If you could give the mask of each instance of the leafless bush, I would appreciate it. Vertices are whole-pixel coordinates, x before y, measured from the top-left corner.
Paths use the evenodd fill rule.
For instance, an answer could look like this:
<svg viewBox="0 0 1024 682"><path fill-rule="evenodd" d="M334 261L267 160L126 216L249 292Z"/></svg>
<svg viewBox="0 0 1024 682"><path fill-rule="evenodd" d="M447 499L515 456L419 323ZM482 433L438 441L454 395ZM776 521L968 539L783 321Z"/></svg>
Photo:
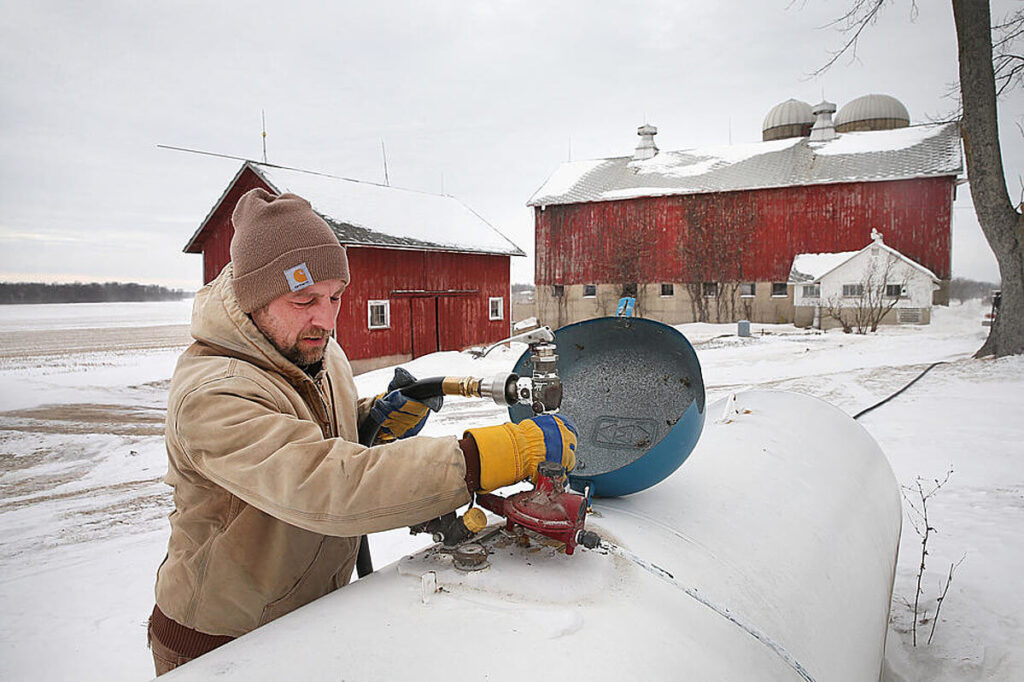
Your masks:
<svg viewBox="0 0 1024 682"><path fill-rule="evenodd" d="M921 604L928 551L928 545L931 535L938 532L930 522L928 510L928 501L949 481L954 469L950 467L942 479L934 478L929 485L920 477L916 477L914 485L902 487L902 494L908 508L908 516L915 531L921 539L921 548L920 561L916 577L916 584L913 602L903 600L906 607L912 611L913 621L911 630L913 646L917 647L917 635L918 625L927 625L931 619L931 626L927 642L931 643L941 608L953 579L955 571L966 558L966 554L957 562L951 563L944 582L940 581L935 611L929 618L928 609Z"/></svg>

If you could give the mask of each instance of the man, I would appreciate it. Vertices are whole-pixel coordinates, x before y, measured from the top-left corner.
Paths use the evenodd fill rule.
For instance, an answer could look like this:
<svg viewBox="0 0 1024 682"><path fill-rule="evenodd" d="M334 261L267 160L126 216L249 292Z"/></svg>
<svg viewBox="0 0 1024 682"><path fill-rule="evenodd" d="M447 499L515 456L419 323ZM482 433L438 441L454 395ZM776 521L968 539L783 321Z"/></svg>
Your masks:
<svg viewBox="0 0 1024 682"><path fill-rule="evenodd" d="M468 431L463 438L406 437L419 431L428 413L426 406L395 394L358 401L350 365L333 337L341 296L350 278L346 253L329 227L303 198L287 193L277 197L259 188L241 197L232 216L231 263L195 297L191 329L195 341L180 358L171 381L166 430L169 467L166 482L175 489L168 554L158 570L149 639L158 676L348 583L361 535L415 524L444 514L470 502L472 491L508 485L531 476L548 454L572 469L577 435L568 420L548 417ZM382 430L391 440L368 448L357 444L358 425L371 408L385 418Z"/></svg>

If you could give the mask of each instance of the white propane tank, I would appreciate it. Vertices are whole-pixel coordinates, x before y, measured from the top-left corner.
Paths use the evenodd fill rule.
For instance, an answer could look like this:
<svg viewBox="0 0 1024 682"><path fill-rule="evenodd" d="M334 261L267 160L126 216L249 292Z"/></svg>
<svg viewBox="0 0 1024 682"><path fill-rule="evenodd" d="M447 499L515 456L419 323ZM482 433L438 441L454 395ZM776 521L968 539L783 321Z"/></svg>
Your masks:
<svg viewBox="0 0 1024 682"><path fill-rule="evenodd" d="M654 488L626 497L596 500L586 526L603 537L603 547L567 556L543 538L523 547L496 530L481 542L489 551L486 569L468 572L454 568L451 557L432 547L378 570L374 574L283 617L170 673L164 680L470 680L550 679L567 674L579 679L606 680L640 679L869 681L879 679L901 526L900 490L881 448L859 424L832 405L806 395L752 390L711 405L702 438L684 466Z"/></svg>

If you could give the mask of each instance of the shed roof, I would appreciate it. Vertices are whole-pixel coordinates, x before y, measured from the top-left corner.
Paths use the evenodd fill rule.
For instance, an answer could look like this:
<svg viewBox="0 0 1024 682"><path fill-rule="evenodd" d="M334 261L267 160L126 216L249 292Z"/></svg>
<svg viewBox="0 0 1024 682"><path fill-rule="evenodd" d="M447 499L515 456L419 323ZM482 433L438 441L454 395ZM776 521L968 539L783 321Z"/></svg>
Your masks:
<svg viewBox="0 0 1024 682"><path fill-rule="evenodd" d="M277 193L291 192L308 200L314 209L331 227L341 243L346 245L520 256L526 255L522 250L479 215L453 197L403 189L314 172L246 161L235 179L248 167ZM216 210L216 205L193 237L192 242L201 233Z"/></svg>
<svg viewBox="0 0 1024 682"><path fill-rule="evenodd" d="M925 177L954 176L963 171L959 129L955 122L915 126L893 130L844 133L829 141L812 142L807 138L795 138L735 145L709 146L660 153L651 159L636 161L629 156L566 163L561 165L527 203L531 206L540 206L616 200L652 196L695 194L809 185L880 181Z"/></svg>
<svg viewBox="0 0 1024 682"><path fill-rule="evenodd" d="M934 272L906 256L895 249L883 243L879 237L878 241L873 241L862 249L857 251L830 253L808 253L798 254L794 258L789 277L789 283L808 283L819 282L827 275L839 267L872 247L877 246L909 265L921 271L936 282L940 281Z"/></svg>

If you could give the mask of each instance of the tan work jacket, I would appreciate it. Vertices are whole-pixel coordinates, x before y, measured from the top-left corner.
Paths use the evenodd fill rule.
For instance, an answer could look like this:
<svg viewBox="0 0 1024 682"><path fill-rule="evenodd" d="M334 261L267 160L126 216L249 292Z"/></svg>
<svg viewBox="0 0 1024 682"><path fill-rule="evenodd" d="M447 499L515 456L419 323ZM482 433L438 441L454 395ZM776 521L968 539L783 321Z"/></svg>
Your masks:
<svg viewBox="0 0 1024 682"><path fill-rule="evenodd" d="M464 459L455 437L416 437L370 448L357 444L357 424L370 405L366 399L359 405L349 361L333 338L327 345L322 371L314 380L280 354L240 308L231 290L231 265L196 295L191 330L195 343L180 357L171 382L166 429L169 468L165 481L174 488L175 511L170 515L171 531L167 556L157 572L156 601L162 611L176 622L208 634L239 636L347 583L352 572L360 534L407 526L444 514L468 502Z"/></svg>

